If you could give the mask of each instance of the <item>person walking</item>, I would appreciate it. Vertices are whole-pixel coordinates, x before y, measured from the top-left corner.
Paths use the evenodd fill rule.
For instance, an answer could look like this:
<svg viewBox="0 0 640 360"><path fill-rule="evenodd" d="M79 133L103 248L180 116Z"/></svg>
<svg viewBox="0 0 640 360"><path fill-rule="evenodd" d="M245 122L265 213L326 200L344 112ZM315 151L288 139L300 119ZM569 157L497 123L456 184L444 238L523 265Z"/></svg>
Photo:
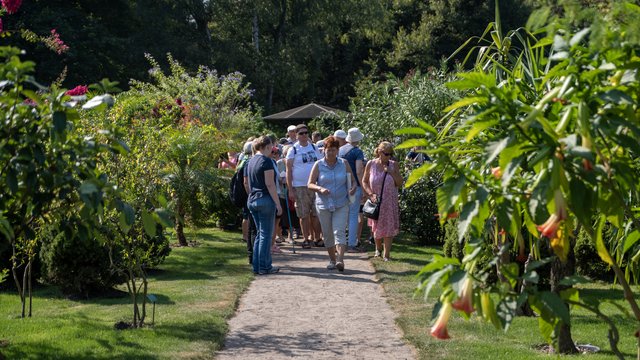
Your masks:
<svg viewBox="0 0 640 360"><path fill-rule="evenodd" d="M304 240L302 244L302 248L311 248L311 238L316 246L323 246L323 244L319 239L317 234L313 234L313 217L316 217L314 202L314 193L307 188L308 179L315 162L321 157L319 152L314 144L309 141L309 132L306 125L301 124L296 127L298 140L289 151L286 157L286 178L289 198L294 202L297 215L300 220L300 224L302 231Z"/></svg>
<svg viewBox="0 0 640 360"><path fill-rule="evenodd" d="M324 158L314 163L307 185L310 190L315 192L315 205L324 237L324 245L328 252L330 261L326 268L330 270L337 268L340 272L344 271L344 253L346 249L346 236L345 232L347 223L349 208L349 195L355 193L356 187L351 170L346 161L337 157L339 150L339 142L335 137L329 136L324 142Z"/></svg>
<svg viewBox="0 0 640 360"><path fill-rule="evenodd" d="M254 273L262 275L277 273L280 269L272 265L271 248L271 241L276 215L281 215L282 211L276 189L276 181L277 171L273 161L270 157L273 145L271 139L267 136L260 136L254 143L255 154L249 161L247 165L247 173L249 189L248 207L255 222L257 230L257 234L254 245L253 258L252 264Z"/></svg>
<svg viewBox="0 0 640 360"><path fill-rule="evenodd" d="M365 167L362 185L365 193L371 201L378 202L381 198L379 215L378 220L368 219L368 222L372 229L376 248L375 257L380 257L382 250L382 244L384 241L384 252L383 257L384 261L389 261L393 237L399 234L399 198L398 189L403 182L398 163L392 160L393 152L393 147L391 143L384 141L378 145L374 152L375 159L368 162Z"/></svg>
<svg viewBox="0 0 640 360"><path fill-rule="evenodd" d="M354 176L355 180L356 190L354 194L354 201L349 205L348 236L348 252L359 252L357 247L359 238L358 236L360 225L362 221L361 210L362 188L361 184L364 174L364 152L358 147L360 142L365 137L358 128L350 128L346 137L347 143L339 148L339 156L347 161Z"/></svg>

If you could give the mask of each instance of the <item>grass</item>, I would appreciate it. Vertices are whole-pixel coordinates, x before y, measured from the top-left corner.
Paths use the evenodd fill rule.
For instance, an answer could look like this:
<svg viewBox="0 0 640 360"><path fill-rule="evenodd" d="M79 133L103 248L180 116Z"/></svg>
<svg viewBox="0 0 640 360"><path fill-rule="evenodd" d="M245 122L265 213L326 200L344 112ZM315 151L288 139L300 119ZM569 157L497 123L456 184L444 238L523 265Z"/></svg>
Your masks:
<svg viewBox="0 0 640 360"><path fill-rule="evenodd" d="M507 333L497 330L491 325L480 320L477 316L472 316L468 321L457 314L453 315L448 327L451 339L445 341L433 339L429 334L433 306L439 293L436 288L425 302L422 295L413 296L417 282L415 275L427 262L434 253L441 253L440 247L420 247L408 241L394 241L391 255L394 260L387 263L374 259L373 263L391 306L399 316L397 322L404 332L406 339L417 348L420 359L490 359L494 360L539 359L548 359L555 356L543 354L536 350L536 346L543 344L544 340L539 332L537 318L517 317ZM572 334L574 341L580 344L591 344L600 347L601 351L595 354L583 355L578 357L591 360L610 359L616 358L610 350L607 334L608 327L594 315L580 309L572 309ZM618 347L626 358L636 358L636 339L633 335L636 330L636 323L623 315L615 306L605 302L601 307L604 313L613 317L621 337ZM581 291L581 296L614 302L630 310L629 304L622 300L622 292L618 286L601 283L588 286ZM638 287L633 288L637 294Z"/></svg>
<svg viewBox="0 0 640 360"><path fill-rule="evenodd" d="M246 249L238 234L209 229L190 230L187 235L190 240L196 240L200 246L187 248L174 248L163 264L150 276L149 293L157 296L154 326L136 330L114 330L114 324L119 321L131 322L132 312L128 296L110 299L106 298L77 301L68 300L55 287L41 286L35 292L33 306L33 318L19 319L20 305L16 292L0 292L0 340L5 340L5 345L0 351L8 359L194 359L212 359L214 352L222 346L227 329L226 321L233 314L240 296L248 286L253 277L246 260ZM147 322L151 322L151 304L148 309Z"/></svg>

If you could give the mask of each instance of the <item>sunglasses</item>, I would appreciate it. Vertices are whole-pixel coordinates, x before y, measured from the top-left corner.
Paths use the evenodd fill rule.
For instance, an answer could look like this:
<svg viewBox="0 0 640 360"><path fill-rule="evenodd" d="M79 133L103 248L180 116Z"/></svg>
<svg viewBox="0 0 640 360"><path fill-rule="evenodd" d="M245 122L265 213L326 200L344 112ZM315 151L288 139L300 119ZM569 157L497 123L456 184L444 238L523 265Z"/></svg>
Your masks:
<svg viewBox="0 0 640 360"><path fill-rule="evenodd" d="M394 153L380 152L386 156L392 156L393 154Z"/></svg>
<svg viewBox="0 0 640 360"><path fill-rule="evenodd" d="M306 132L299 132L296 134L301 135L306 135L309 133L305 131Z"/></svg>

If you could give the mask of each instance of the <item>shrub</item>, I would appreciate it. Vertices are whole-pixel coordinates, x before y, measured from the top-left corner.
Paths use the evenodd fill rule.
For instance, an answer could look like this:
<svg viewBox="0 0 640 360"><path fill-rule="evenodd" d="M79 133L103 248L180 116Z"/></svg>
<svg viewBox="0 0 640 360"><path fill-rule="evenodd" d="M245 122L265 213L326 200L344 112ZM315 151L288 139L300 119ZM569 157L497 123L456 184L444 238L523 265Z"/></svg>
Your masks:
<svg viewBox="0 0 640 360"><path fill-rule="evenodd" d="M603 261L598 254L594 244L586 232L583 230L579 232L574 249L576 261L576 270L578 274L594 279L605 280L609 281L613 280L614 276L613 272L608 264Z"/></svg>
<svg viewBox="0 0 640 360"><path fill-rule="evenodd" d="M455 218L450 220L446 221L443 227L443 236L444 240L443 251L445 256L455 258L462 260L464 253L464 244L458 241L458 236L457 221Z"/></svg>
<svg viewBox="0 0 640 360"><path fill-rule="evenodd" d="M108 249L94 238L85 239L62 232L48 241L44 242L40 252L40 258L42 262L43 272L42 276L45 281L51 284L58 285L65 294L87 297L124 281L123 279L115 275L110 265Z"/></svg>
<svg viewBox="0 0 640 360"><path fill-rule="evenodd" d="M433 245L443 243L444 233L437 217L434 215L438 213L436 198L436 179L427 179L421 180L410 188L404 189L400 198L400 208L401 226L403 230L414 235L421 245Z"/></svg>

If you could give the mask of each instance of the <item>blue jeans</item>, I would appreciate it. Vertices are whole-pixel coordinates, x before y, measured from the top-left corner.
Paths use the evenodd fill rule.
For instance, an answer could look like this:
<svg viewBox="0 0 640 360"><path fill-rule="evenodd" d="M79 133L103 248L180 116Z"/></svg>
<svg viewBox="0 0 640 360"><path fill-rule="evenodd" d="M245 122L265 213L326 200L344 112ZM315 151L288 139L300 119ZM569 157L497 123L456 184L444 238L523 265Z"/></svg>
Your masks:
<svg viewBox="0 0 640 360"><path fill-rule="evenodd" d="M272 269L271 242L272 235L274 231L274 227L276 211L276 206L272 199L268 196L264 196L248 203L248 207L252 215L256 225L256 231L257 233L254 244L252 264L254 273L266 273Z"/></svg>
<svg viewBox="0 0 640 360"><path fill-rule="evenodd" d="M358 222L360 210L360 204L362 196L362 188L357 186L355 194L355 201L349 205L348 226L348 246L353 247L357 246Z"/></svg>

